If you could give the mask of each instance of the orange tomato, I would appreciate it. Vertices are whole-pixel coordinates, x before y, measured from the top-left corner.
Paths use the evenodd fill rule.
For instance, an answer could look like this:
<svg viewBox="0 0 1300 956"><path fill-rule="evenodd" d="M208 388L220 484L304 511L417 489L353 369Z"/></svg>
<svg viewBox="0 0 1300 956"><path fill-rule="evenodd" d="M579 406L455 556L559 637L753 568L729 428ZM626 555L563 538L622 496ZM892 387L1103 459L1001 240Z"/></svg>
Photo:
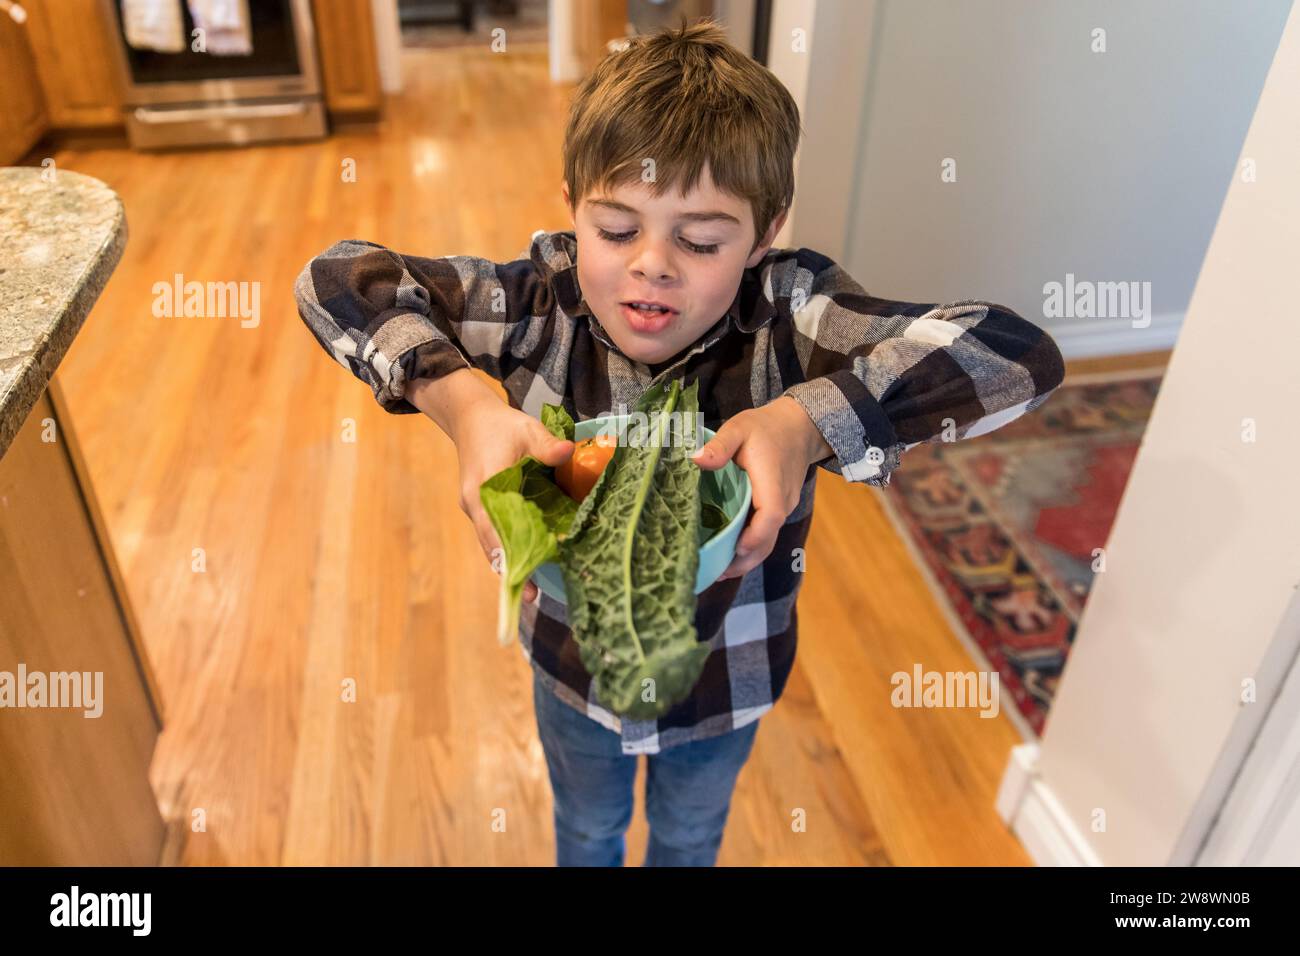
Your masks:
<svg viewBox="0 0 1300 956"><path fill-rule="evenodd" d="M597 435L577 443L572 456L556 468L556 482L570 497L579 502L583 501L590 492L614 454L618 436L614 434Z"/></svg>

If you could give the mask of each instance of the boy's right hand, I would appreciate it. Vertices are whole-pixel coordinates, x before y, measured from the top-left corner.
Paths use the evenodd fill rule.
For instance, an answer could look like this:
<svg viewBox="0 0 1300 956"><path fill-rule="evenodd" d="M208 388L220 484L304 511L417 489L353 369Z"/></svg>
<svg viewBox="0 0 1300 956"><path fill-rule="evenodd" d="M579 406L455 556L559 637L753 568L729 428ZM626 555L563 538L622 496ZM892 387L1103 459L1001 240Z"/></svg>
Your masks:
<svg viewBox="0 0 1300 956"><path fill-rule="evenodd" d="M498 536L482 505L479 488L486 479L514 464L526 455L531 455L547 465L558 466L573 454L575 442L556 438L540 421L510 406L494 396L471 404L457 417L453 439L458 453L460 473L460 508L472 521L481 546L494 570L500 575L505 557ZM530 580L525 583L523 595L525 601L534 601L538 587Z"/></svg>

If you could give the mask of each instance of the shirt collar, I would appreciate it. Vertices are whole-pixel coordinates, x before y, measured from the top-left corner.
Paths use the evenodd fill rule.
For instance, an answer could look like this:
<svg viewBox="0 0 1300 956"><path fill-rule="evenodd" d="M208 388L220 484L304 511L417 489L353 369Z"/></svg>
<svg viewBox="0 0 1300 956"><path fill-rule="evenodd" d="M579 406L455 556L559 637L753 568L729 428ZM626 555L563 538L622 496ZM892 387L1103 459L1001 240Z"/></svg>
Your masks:
<svg viewBox="0 0 1300 956"><path fill-rule="evenodd" d="M744 333L754 333L772 321L778 315L778 309L771 299L770 280L773 250L769 251L756 267L745 269L734 300L727 313L737 328Z"/></svg>

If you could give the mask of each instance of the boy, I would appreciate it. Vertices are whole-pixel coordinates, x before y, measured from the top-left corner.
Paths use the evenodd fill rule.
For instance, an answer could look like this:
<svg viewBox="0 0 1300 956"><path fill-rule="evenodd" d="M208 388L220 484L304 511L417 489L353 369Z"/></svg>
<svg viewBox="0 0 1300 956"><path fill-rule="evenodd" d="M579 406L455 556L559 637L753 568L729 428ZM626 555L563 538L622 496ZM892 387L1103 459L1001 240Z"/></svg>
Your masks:
<svg viewBox="0 0 1300 956"><path fill-rule="evenodd" d="M598 703L567 626L564 606L526 585L520 644L533 669L535 714L552 784L558 865L622 865L638 754L648 754L646 804L651 834L646 865L713 865L719 847L737 774L750 752L759 719L780 697L796 655L799 573L792 554L803 546L810 526L817 467L856 483L885 487L903 451L922 441L974 437L1037 407L1063 381L1062 357L1049 335L1004 307L976 300L937 306L887 301L870 296L832 261L812 250L771 248L793 196L793 161L799 135L798 107L773 74L731 46L714 22L638 38L600 63L576 93L565 137L563 194L574 230L534 234L531 246L512 261L406 256L367 241L341 241L306 264L294 287L301 315L323 348L369 385L382 408L394 413L425 412L453 439L459 454L461 501L489 558L499 543L477 497L481 481L527 454L556 466L575 446L552 436L538 420L543 403L561 404L578 421L630 407L649 385L679 377L684 387L697 379L703 423L718 433L695 457L701 468L717 469L733 458L752 480L753 510L725 576L698 596L695 626L712 652L691 695L655 721L621 720ZM472 365L504 384L509 406L467 368Z"/></svg>

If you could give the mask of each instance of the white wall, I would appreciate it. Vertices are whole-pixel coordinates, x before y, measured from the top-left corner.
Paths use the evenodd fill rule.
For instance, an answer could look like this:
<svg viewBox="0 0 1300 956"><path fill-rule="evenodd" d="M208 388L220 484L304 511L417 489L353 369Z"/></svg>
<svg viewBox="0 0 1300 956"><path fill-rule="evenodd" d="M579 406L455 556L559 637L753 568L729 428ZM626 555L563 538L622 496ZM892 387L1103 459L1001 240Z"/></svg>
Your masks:
<svg viewBox="0 0 1300 956"><path fill-rule="evenodd" d="M752 53L756 0L712 0L712 16L719 20L727 34L730 43L746 53Z"/></svg>
<svg viewBox="0 0 1300 956"><path fill-rule="evenodd" d="M397 0L372 0L372 17L374 25L376 45L376 53L382 89L385 93L396 94L402 90L402 81L400 65L401 44L400 23Z"/></svg>
<svg viewBox="0 0 1300 956"><path fill-rule="evenodd" d="M1185 864L1197 859L1232 783L1252 743L1251 780L1300 774L1300 762L1261 775L1256 765L1288 750L1258 734L1288 667L1300 667L1300 441L1300 328L1292 279L1300 254L1300 18L1288 0L1221 3L1210 0L1063 3L1035 0L778 0L771 43L773 68L799 98L805 129L789 245L809 245L838 260L875 295L925 302L980 298L1001 302L1049 328L1067 354L1158 348L1160 336L1122 320L1047 319L1042 313L1046 281L1150 281L1157 334L1162 313L1178 336L1176 349L1108 542L1105 566L1092 591L1035 762L1011 767L999 804L1043 862L1099 862L1112 865ZM1254 840L1255 857L1300 864L1296 848L1259 852L1259 815L1210 845L1219 850ZM776 50L804 20L815 41L804 60ZM940 182L940 161L958 159L957 183ZM1091 52L1093 28L1105 27L1108 53ZM1276 816L1286 790L1254 801ZM1241 181L1238 167L1248 157L1256 162L1257 182ZM1242 681L1257 680L1257 702L1241 704ZM1254 420L1258 441L1242 441L1243 419ZM1275 708L1269 729L1294 717Z"/></svg>
<svg viewBox="0 0 1300 956"><path fill-rule="evenodd" d="M766 65L782 82L790 92L800 110L801 126L807 127L805 115L810 99L809 85L812 74L812 57L807 54L813 47L813 32L815 28L817 0L777 0L772 11ZM801 198L799 184L802 175L801 166L808 152L802 142L793 162L796 180L795 197L785 224L774 239L774 246L783 247L794 245L795 223ZM796 30L804 32L797 46L792 39ZM798 245L809 244L802 241Z"/></svg>
<svg viewBox="0 0 1300 956"><path fill-rule="evenodd" d="M1038 776L1097 859L1108 865L1184 864L1193 859L1231 779L1300 646L1297 590L1300 586L1300 430L1296 424L1300 405L1300 330L1293 281L1300 253L1300 12L1293 11L1239 156L1257 162L1257 182L1232 179L1191 298L1187 315L1106 548L1106 566L1091 591L1040 746ZM1275 847L1272 861L1300 865L1300 847ZM1240 702L1245 679L1258 681L1258 702ZM1105 811L1106 831L1096 833L1091 824L1097 810ZM1242 441L1245 419L1255 422L1256 441Z"/></svg>
<svg viewBox="0 0 1300 956"><path fill-rule="evenodd" d="M771 43L773 69L793 90L805 86L803 144L791 243L819 249L839 261L875 295L926 302L979 298L1001 302L1050 329L1068 355L1149 348L1173 342L1291 0L1172 0L1057 2L1030 0L777 0ZM1087 281L1150 281L1156 330L1138 334L1131 319L1048 319L1043 314L1043 285L1071 274ZM788 45L791 21L803 21L816 38L805 70L777 48ZM940 182L940 162L948 156L957 160L957 182ZM1092 29L1106 29L1107 53L1092 53Z"/></svg>

